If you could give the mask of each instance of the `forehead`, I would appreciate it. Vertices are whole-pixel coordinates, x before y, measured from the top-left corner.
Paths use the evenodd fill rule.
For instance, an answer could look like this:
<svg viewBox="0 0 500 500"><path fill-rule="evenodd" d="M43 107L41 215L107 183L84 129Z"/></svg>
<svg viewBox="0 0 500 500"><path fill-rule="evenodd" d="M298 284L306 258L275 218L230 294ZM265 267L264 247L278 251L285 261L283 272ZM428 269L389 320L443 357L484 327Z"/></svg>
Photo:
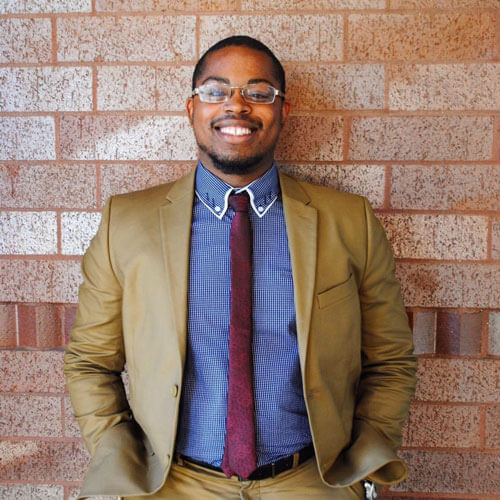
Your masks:
<svg viewBox="0 0 500 500"><path fill-rule="evenodd" d="M276 78L272 61L268 55L263 52L245 47L234 46L230 46L214 52L208 55L203 66L201 74L196 84L200 84L209 77L227 78L232 85L241 84L254 79L262 79L270 82L277 86L279 83Z"/></svg>

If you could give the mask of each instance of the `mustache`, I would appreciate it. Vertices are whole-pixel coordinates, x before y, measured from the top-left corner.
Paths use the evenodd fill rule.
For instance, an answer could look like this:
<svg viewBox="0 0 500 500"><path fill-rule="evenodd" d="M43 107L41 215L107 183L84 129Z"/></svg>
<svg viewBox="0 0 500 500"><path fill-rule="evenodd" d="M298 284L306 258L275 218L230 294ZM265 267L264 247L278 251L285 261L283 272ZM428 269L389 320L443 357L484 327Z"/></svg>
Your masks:
<svg viewBox="0 0 500 500"><path fill-rule="evenodd" d="M217 126L218 124L227 120L238 120L246 123L256 128L261 128L261 121L256 119L245 116L234 114L226 114L226 115L213 119L210 123L211 127Z"/></svg>

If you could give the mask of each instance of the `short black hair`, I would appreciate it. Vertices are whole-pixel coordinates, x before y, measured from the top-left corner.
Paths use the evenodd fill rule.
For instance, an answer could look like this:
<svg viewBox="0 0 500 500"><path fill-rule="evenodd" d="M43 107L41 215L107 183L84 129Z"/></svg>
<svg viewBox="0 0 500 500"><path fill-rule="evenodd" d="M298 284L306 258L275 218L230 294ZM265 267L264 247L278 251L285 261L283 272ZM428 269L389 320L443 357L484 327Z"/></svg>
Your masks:
<svg viewBox="0 0 500 500"><path fill-rule="evenodd" d="M285 72L281 63L271 50L264 44L258 40L248 36L238 35L226 38L213 45L204 53L195 66L192 78L192 91L196 87L196 83L202 74L206 61L207 56L216 51L233 46L240 46L249 48L266 54L271 60L273 69L273 73L278 82L280 89L284 94L285 90Z"/></svg>

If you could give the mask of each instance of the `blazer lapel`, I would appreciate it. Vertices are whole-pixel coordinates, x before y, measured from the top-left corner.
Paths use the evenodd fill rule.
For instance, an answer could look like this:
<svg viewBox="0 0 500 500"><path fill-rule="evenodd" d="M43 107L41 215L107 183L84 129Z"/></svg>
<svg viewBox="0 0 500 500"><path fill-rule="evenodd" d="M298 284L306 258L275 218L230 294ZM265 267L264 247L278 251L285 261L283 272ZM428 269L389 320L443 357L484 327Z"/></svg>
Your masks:
<svg viewBox="0 0 500 500"><path fill-rule="evenodd" d="M315 285L317 245L317 210L313 207L309 206L310 198L300 186L298 182L289 176L279 173L288 239L291 258L297 328L300 361L303 372L305 364Z"/></svg>
<svg viewBox="0 0 500 500"><path fill-rule="evenodd" d="M195 169L186 176L181 178L173 184L166 196L166 203L160 209L161 238L166 278L170 299L164 308L170 308L170 313L175 320L178 345L182 366L184 365L187 329L187 307L191 225L194 190Z"/></svg>

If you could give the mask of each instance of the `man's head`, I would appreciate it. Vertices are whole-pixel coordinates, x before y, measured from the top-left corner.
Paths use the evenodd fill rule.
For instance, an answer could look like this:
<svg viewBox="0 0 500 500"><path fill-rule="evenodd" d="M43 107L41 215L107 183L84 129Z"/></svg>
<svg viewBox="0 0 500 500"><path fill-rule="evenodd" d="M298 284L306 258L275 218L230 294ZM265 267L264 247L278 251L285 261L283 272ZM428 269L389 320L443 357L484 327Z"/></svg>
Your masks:
<svg viewBox="0 0 500 500"><path fill-rule="evenodd" d="M283 68L271 51L260 42L249 37L238 36L222 40L208 50L198 62L193 75L193 96L187 100L187 110L199 148L199 156L204 166L229 183L234 185L253 180L267 170L272 163L275 149L282 126L288 114L290 107L284 99L285 79Z"/></svg>

